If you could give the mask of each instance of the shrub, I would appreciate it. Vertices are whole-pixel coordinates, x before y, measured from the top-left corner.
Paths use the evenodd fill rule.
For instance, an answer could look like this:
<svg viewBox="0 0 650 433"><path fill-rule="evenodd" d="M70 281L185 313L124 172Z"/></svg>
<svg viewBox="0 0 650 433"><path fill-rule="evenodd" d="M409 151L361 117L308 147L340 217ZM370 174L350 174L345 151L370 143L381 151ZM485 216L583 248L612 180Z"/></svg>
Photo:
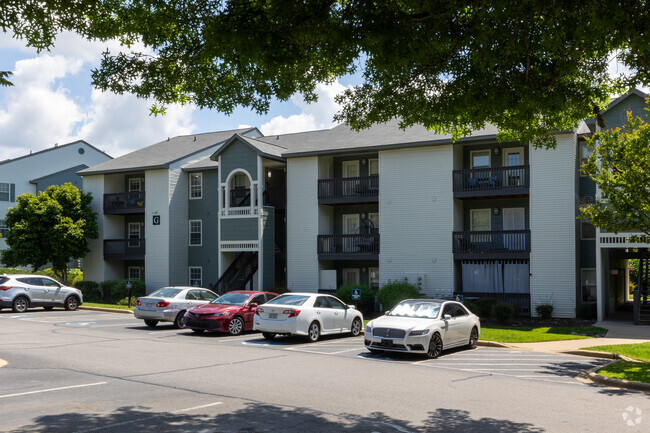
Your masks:
<svg viewBox="0 0 650 433"><path fill-rule="evenodd" d="M420 298L420 292L415 286L404 281L388 281L377 293L377 299L385 311L391 309L401 301L407 299L416 298Z"/></svg>
<svg viewBox="0 0 650 433"><path fill-rule="evenodd" d="M99 284L93 281L85 281L81 280L75 282L72 286L82 291L84 303L85 302L102 303L102 298L101 293L99 289Z"/></svg>
<svg viewBox="0 0 650 433"><path fill-rule="evenodd" d="M286 293L291 292L286 286L277 286L267 290L270 292L272 292L278 294L278 295Z"/></svg>
<svg viewBox="0 0 650 433"><path fill-rule="evenodd" d="M493 311L495 316L500 323L507 323L512 317L514 313L513 307L507 304L502 303L494 305Z"/></svg>
<svg viewBox="0 0 650 433"><path fill-rule="evenodd" d="M584 303L576 306L576 314L577 318L586 319L596 319L597 313L597 307L595 303Z"/></svg>
<svg viewBox="0 0 650 433"><path fill-rule="evenodd" d="M549 319L552 317L553 309L554 309L553 305L549 304L540 304L535 307L535 311L537 312L537 315L543 319Z"/></svg>
<svg viewBox="0 0 650 433"><path fill-rule="evenodd" d="M116 302L128 296L128 290L126 287L126 280L106 280L100 284L102 297L107 302ZM135 278L132 282L132 298L136 298L145 295L146 284L141 280Z"/></svg>
<svg viewBox="0 0 650 433"><path fill-rule="evenodd" d="M136 304L137 297L133 296L131 298L130 306L128 300L128 296L119 300L116 304L119 305L134 307Z"/></svg>
<svg viewBox="0 0 650 433"><path fill-rule="evenodd" d="M478 308L477 303L473 301L466 301L468 302L464 302L464 306L472 312L472 313L477 314Z"/></svg>
<svg viewBox="0 0 650 433"><path fill-rule="evenodd" d="M349 284L340 287L336 292L336 297L337 297L347 304L351 304L356 303L360 310L366 312L371 310L374 306L374 302L375 294L371 287L367 285L353 284ZM360 289L361 299L358 301L352 301L352 289Z"/></svg>
<svg viewBox="0 0 650 433"><path fill-rule="evenodd" d="M475 302L476 308L475 314L482 318L488 318L491 314L494 307L497 303L497 300L493 298L482 298Z"/></svg>

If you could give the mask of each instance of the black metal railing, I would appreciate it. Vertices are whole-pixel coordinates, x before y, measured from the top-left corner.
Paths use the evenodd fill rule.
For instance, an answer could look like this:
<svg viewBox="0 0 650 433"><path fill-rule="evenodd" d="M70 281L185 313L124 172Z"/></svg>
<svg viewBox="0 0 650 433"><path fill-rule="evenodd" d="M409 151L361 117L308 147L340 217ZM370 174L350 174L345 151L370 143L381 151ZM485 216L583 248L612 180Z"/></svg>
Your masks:
<svg viewBox="0 0 650 433"><path fill-rule="evenodd" d="M141 238L139 239L118 239L104 240L104 259L111 260L109 259L118 260L139 260L144 259L146 251L146 240Z"/></svg>
<svg viewBox="0 0 650 433"><path fill-rule="evenodd" d="M475 231L453 232L453 254L492 253L498 252L506 254L509 253L530 253L530 230L509 230L505 231Z"/></svg>
<svg viewBox="0 0 650 433"><path fill-rule="evenodd" d="M379 175L370 175L372 176L328 179L320 179L318 182L318 196L319 200L336 199L347 199L374 198L378 197L379 191Z"/></svg>
<svg viewBox="0 0 650 433"><path fill-rule="evenodd" d="M528 165L523 165L519 166L515 166L457 170L453 170L453 190L456 196L472 196L498 194L527 194L530 186L530 169Z"/></svg>
<svg viewBox="0 0 650 433"><path fill-rule="evenodd" d="M251 203L251 188L240 188L238 187L230 190L230 207L249 207Z"/></svg>
<svg viewBox="0 0 650 433"><path fill-rule="evenodd" d="M318 235L318 254L345 255L353 256L356 255L378 255L380 251L380 241L379 234L336 234L332 235Z"/></svg>
<svg viewBox="0 0 650 433"><path fill-rule="evenodd" d="M104 213L110 214L111 213L125 213L144 212L145 202L145 191L131 191L133 192L117 193L112 193L104 194Z"/></svg>
<svg viewBox="0 0 650 433"><path fill-rule="evenodd" d="M217 293L222 294L228 291L245 289L245 286L250 280L258 269L258 252L239 252L235 258L235 259L222 275L214 286Z"/></svg>
<svg viewBox="0 0 650 433"><path fill-rule="evenodd" d="M286 203L287 197L286 192L286 188L282 187L271 187L265 189L263 194L264 206L272 206L276 208L283 209L286 207Z"/></svg>
<svg viewBox="0 0 650 433"><path fill-rule="evenodd" d="M523 316L530 316L531 314L530 293L513 293L491 292L468 292L463 290L463 291L457 294L463 295L463 302L467 305L482 299L489 299L496 300L496 302L503 303L510 305L515 309L515 314ZM478 314L474 310L473 313Z"/></svg>

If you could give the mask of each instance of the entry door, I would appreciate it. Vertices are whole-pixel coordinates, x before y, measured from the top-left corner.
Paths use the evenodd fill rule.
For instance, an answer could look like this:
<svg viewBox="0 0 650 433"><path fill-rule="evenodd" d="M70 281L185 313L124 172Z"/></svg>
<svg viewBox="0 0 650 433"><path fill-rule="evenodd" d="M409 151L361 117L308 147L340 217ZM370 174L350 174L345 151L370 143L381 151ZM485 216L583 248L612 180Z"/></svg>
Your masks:
<svg viewBox="0 0 650 433"><path fill-rule="evenodd" d="M359 188L359 160L353 161L342 161L342 177L347 179L348 177L353 179L345 180L343 182L343 191L344 195L354 195Z"/></svg>
<svg viewBox="0 0 650 433"><path fill-rule="evenodd" d="M352 235L357 234L359 226L359 214L347 214L342 216L342 231L344 235ZM342 253L351 253L356 251L358 240L356 236L343 236L342 243Z"/></svg>
<svg viewBox="0 0 650 433"><path fill-rule="evenodd" d="M525 208L502 208L503 220L503 231L518 230L525 230L526 226L525 221ZM521 250L525 250L525 233L506 233L504 236L504 246L506 249Z"/></svg>
<svg viewBox="0 0 650 433"><path fill-rule="evenodd" d="M506 148L503 152L503 165L505 169L504 173L505 177L504 181L504 185L509 186L518 186L522 185L523 178L521 178L522 174L521 169L517 169L507 168L523 165L524 157L524 152L523 148Z"/></svg>

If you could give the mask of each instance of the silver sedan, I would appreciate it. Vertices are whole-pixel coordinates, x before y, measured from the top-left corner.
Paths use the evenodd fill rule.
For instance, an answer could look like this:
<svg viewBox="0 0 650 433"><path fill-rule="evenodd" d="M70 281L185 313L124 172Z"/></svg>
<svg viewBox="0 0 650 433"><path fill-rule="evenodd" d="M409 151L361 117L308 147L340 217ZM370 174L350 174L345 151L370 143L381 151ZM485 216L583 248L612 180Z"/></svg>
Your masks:
<svg viewBox="0 0 650 433"><path fill-rule="evenodd" d="M181 328L184 315L187 310L195 306L208 303L218 297L215 293L205 288L191 287L184 287L164 287L144 297L138 298L134 310L134 316L138 319L143 319L146 325L150 327L154 327L160 322L173 322L175 328Z"/></svg>

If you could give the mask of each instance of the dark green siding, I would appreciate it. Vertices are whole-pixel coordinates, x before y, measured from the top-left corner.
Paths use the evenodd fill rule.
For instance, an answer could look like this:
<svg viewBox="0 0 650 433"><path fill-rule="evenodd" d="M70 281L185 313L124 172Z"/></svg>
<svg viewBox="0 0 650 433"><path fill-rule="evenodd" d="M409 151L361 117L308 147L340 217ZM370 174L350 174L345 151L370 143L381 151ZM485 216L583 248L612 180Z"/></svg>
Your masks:
<svg viewBox="0 0 650 433"><path fill-rule="evenodd" d="M50 186L55 185L59 186L66 183L70 183L82 191L82 180L81 176L76 175L76 172L88 167L85 165L80 165L63 171L42 177L36 181L36 192L38 193L43 191Z"/></svg>
<svg viewBox="0 0 650 433"><path fill-rule="evenodd" d="M203 286L207 287L211 284L216 283L220 275L219 269L218 220L218 170L207 170L203 172L203 197L200 199L189 200L188 211L188 219L193 220L199 219L202 220L202 246L188 246L188 266L202 266L203 280Z"/></svg>
<svg viewBox="0 0 650 433"><path fill-rule="evenodd" d="M267 214L262 217L263 231L263 246L263 290L271 290L275 285L275 257L274 220L275 216L273 207L264 207Z"/></svg>
<svg viewBox="0 0 650 433"><path fill-rule="evenodd" d="M245 218L226 219L222 219L221 224L221 241L258 241L258 218Z"/></svg>
<svg viewBox="0 0 650 433"><path fill-rule="evenodd" d="M232 171L239 169L243 169L249 172L253 181L257 181L257 152L249 146L238 140L229 145L221 154L221 164L220 169L222 182L225 182Z"/></svg>

